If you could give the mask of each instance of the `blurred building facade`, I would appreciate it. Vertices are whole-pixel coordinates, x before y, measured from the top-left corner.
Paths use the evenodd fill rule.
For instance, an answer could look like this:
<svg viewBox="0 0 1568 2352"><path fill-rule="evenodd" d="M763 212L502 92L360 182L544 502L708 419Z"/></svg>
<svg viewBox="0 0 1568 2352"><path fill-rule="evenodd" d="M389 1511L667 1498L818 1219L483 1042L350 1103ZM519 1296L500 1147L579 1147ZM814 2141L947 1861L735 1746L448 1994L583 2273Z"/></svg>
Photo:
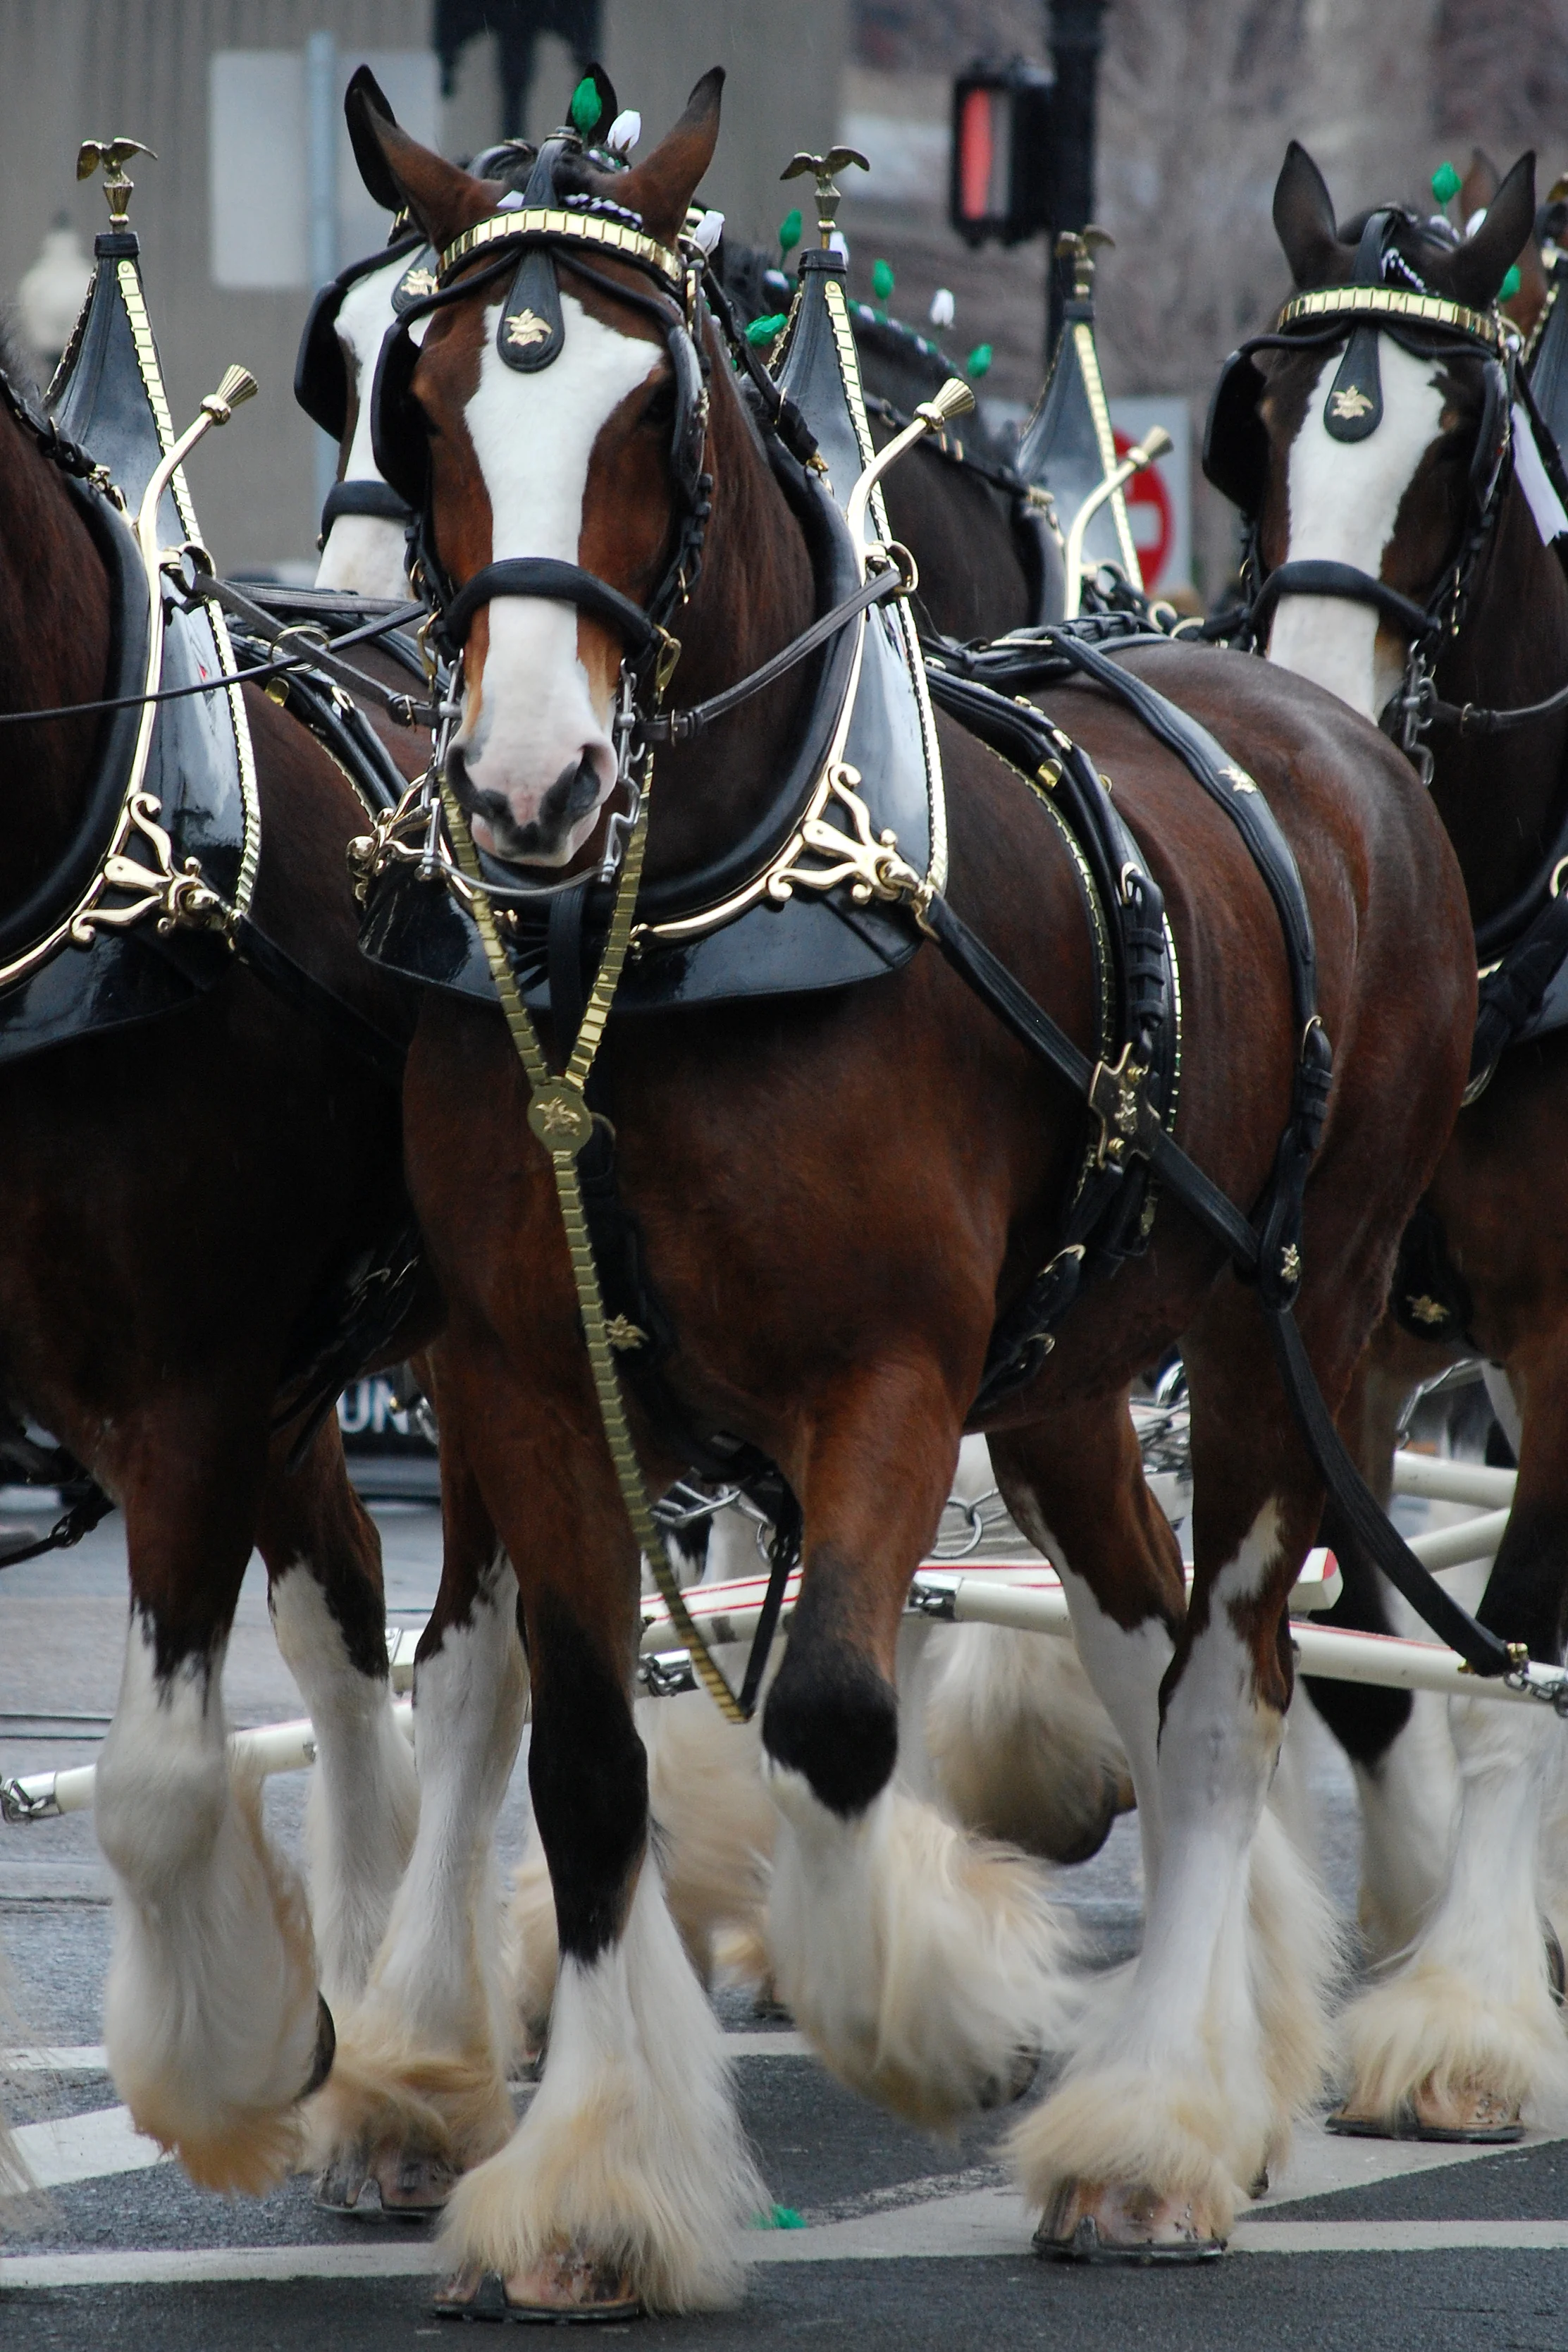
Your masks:
<svg viewBox="0 0 1568 2352"><path fill-rule="evenodd" d="M302 155L290 149L271 161L248 98L287 102L287 67L315 36L330 35L341 79L360 57L428 55L435 77L434 0L5 0L0 18L0 287L15 319L19 286L65 215L87 251L107 216L101 194L73 180L75 155L84 136L132 135L157 152L135 161L132 212L176 423L183 424L231 360L251 367L262 389L234 426L192 462L192 485L204 529L218 560L231 569L303 564L311 558L319 508L317 433L292 403L294 354L312 292L301 260L298 285L216 283L214 273L267 275L256 251L300 245ZM675 118L695 79L715 61L730 68L722 145L706 193L749 235L768 233L779 214L778 173L795 146L825 146L835 132L846 44L847 0L785 0L767 10L733 0L600 0L603 60L628 104L640 108L651 141ZM463 44L451 96L439 101L438 131L444 152L464 154L500 132L502 99L493 33ZM552 35L538 41L528 126L535 134L559 121L576 77L569 47ZM214 79L214 60L239 58L239 71ZM214 253L214 185L225 232ZM367 248L363 226L340 262ZM214 120L231 152L213 152ZM270 57L279 72L251 69Z"/></svg>
<svg viewBox="0 0 1568 2352"><path fill-rule="evenodd" d="M231 359L254 368L262 395L192 468L200 514L217 556L231 568L308 562L316 532L318 439L288 394L295 347L310 296L303 259L298 284L216 282L214 270L257 274L245 254L303 247L299 155L272 139L248 92L282 87L313 36L329 36L340 79L361 55L423 61L432 133L455 155L499 135L506 100L499 16L518 14L518 0L5 0L0 25L0 290L14 306L23 278L64 219L87 248L104 216L101 195L71 178L79 139L126 132L158 151L137 166L133 209L177 420L184 420ZM1283 289L1269 203L1287 139L1300 136L1320 160L1343 214L1384 196L1423 201L1431 170L1448 154L1463 168L1476 142L1504 165L1526 144L1539 148L1542 189L1568 163L1568 0L1108 0L1100 104L1098 215L1117 240L1100 274L1102 346L1112 394L1186 396L1199 431L1210 386L1227 350L1264 320ZM603 61L652 141L675 116L695 76L716 61L729 68L721 149L705 194L743 236L767 243L799 191L777 179L791 151L844 136L873 163L869 183L849 172L843 213L855 291L871 299L873 261L893 267L892 312L924 327L938 288L953 293L956 314L943 341L960 357L988 343L993 357L981 388L1006 409L1030 402L1041 378L1044 245L970 254L945 225L950 78L976 55L1047 57L1046 0L540 0L536 16L570 29L595 17ZM535 135L558 121L575 74L570 41L558 28L534 41L526 126ZM1201 585L1213 593L1231 556L1229 511L1200 489L1193 517ZM277 67L236 68L220 105L213 59L240 57ZM360 246L371 216L344 203ZM437 42L447 50L449 90L440 91Z"/></svg>

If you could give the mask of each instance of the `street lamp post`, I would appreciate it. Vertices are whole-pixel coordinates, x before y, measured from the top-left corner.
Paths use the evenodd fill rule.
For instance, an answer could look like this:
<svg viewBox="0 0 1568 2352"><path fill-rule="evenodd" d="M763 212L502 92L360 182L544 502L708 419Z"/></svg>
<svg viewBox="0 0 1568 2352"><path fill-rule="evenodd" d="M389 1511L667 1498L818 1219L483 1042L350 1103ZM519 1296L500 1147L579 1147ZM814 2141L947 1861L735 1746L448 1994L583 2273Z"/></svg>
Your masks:
<svg viewBox="0 0 1568 2352"><path fill-rule="evenodd" d="M1061 231L1082 230L1093 218L1097 75L1103 42L1103 19L1107 0L1045 0L1048 38L1056 76L1052 103L1051 223L1052 243ZM1054 351L1065 303L1071 293L1071 267L1048 260L1047 361Z"/></svg>

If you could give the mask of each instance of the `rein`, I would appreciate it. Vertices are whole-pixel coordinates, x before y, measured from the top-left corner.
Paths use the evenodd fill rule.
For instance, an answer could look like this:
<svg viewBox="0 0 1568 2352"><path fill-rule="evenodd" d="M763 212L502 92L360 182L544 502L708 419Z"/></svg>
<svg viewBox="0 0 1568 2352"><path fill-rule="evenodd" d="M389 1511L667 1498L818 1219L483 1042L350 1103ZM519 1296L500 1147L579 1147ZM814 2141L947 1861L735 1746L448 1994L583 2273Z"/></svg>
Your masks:
<svg viewBox="0 0 1568 2352"><path fill-rule="evenodd" d="M98 699L32 710L0 712L0 727L68 719L81 715L144 708L222 691L240 684L259 683L312 667L324 669L382 700L388 712L408 725L415 724L418 709L409 698L393 694L368 674L333 659L340 646L375 640L428 611L423 603L410 603L332 641L331 649L313 646L310 656L288 655L210 679L142 695ZM277 642L302 629L279 628L264 611L224 582L213 581L202 596L212 595L229 611Z"/></svg>

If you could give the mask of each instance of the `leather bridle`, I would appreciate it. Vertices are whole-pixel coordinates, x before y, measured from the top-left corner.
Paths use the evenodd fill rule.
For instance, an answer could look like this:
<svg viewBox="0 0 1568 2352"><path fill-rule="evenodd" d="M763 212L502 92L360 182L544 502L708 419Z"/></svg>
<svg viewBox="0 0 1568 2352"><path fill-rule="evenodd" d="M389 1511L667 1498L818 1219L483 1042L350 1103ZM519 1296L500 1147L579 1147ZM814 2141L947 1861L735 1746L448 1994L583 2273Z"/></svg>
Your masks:
<svg viewBox="0 0 1568 2352"><path fill-rule="evenodd" d="M1429 783L1433 761L1425 737L1434 723L1455 723L1461 714L1436 698L1432 677L1444 644L1458 634L1480 557L1493 534L1511 473L1512 411L1517 399L1529 403L1517 335L1498 313L1479 311L1421 289L1409 265L1391 246L1398 216L1387 211L1372 214L1359 241L1354 282L1296 296L1283 305L1270 331L1249 340L1227 362L1211 404L1204 448L1204 472L1243 509L1249 531L1242 574L1257 583L1234 641L1248 649L1262 646L1281 600L1291 594L1333 597L1370 606L1406 640L1404 680L1379 719ZM1484 405L1469 476L1468 517L1458 547L1424 601L1409 597L1352 563L1317 559L1288 562L1262 574L1259 519L1266 482L1267 436L1256 409L1265 383L1253 358L1259 351L1347 348L1324 409L1327 430L1346 441L1364 437L1382 417L1376 343L1385 335L1422 359L1479 353L1485 367ZM1402 287L1383 282L1392 262L1411 282Z"/></svg>
<svg viewBox="0 0 1568 2352"><path fill-rule="evenodd" d="M799 412L773 383L746 341L700 247L685 242L674 251L645 235L638 217L601 200L557 196L555 171L571 144L559 137L543 147L523 195L467 230L439 255L436 290L408 307L382 345L372 396L372 433L377 467L414 508L413 577L434 604L432 642L456 666L477 613L500 596L543 598L570 604L605 625L620 640L622 655L614 724L618 748L617 793L634 791L632 771L658 742L685 743L808 657L873 604L913 591L917 575L903 551L747 677L691 709L664 711L661 706L681 649L670 625L697 583L711 508L713 478L706 468L710 364L698 326L705 301L734 361L749 377L760 425L802 463L812 462L817 447ZM407 331L417 321L509 274L512 280L496 333L502 360L524 372L550 363L561 336L557 277L559 268L653 320L664 339L675 392L669 455L674 520L660 580L643 606L580 564L549 557L514 557L489 562L459 585L452 582L435 547L429 467L417 439L410 381L419 351ZM486 876L487 894L502 903L543 899L577 887L579 875L543 884L494 882ZM441 776L461 715L461 677L455 675L445 702L432 773ZM648 281L648 289L603 276L590 257L601 253L632 268ZM612 819L601 880L610 879L624 837L624 825Z"/></svg>

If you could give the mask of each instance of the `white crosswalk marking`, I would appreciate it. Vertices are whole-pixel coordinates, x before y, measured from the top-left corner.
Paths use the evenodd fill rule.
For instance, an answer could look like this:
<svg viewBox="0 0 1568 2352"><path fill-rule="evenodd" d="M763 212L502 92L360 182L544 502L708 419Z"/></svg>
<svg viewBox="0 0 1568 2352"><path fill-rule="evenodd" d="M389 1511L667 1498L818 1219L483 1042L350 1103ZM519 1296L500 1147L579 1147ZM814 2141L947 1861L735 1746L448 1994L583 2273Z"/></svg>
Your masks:
<svg viewBox="0 0 1568 2352"><path fill-rule="evenodd" d="M38 2188L47 2189L147 2168L166 2159L159 2145L136 2131L125 2106L114 2107L21 2126L14 2135L26 2165Z"/></svg>
<svg viewBox="0 0 1568 2352"><path fill-rule="evenodd" d="M1238 2225L1230 2245L1236 2254L1390 2253L1479 2249L1546 2252L1568 2250L1568 2221L1274 2221L1269 2208L1495 2157L1497 2147L1338 2138L1314 2121L1299 2131L1287 2171ZM386 2278L420 2275L441 2268L440 2249L427 2239L390 2242L0 2256L0 2290L315 2278ZM914 2257L1016 2256L1028 2246L1035 2217L1009 2188L961 2189L853 2218L800 2229L750 2231L743 2240L743 2258L752 2263L895 2261ZM16 2137L39 2187L48 2189L145 2169L164 2160L157 2145L136 2132L123 2105L23 2126ZM83 2044L14 2053L10 2065L17 2074L80 2076L103 2071L102 2048ZM809 2044L794 2032L741 2031L727 2034L727 2048L736 2058L810 2060ZM1543 2145L1552 2135L1531 2134L1522 2146Z"/></svg>
<svg viewBox="0 0 1568 2352"><path fill-rule="evenodd" d="M432 2274L444 2267L440 2246L433 2241L402 2242L382 2245L309 2245L0 2257L0 2292L95 2286L190 2284L227 2282L278 2283L295 2279L385 2279ZM1019 2255L1028 2245L1030 2216L1009 2191L984 2189L870 2218L807 2231L747 2232L741 2252L752 2264ZM1568 2251L1568 2221L1452 2221L1263 2222L1239 2223L1230 2249L1237 2256L1399 2254L1473 2250L1548 2253Z"/></svg>

